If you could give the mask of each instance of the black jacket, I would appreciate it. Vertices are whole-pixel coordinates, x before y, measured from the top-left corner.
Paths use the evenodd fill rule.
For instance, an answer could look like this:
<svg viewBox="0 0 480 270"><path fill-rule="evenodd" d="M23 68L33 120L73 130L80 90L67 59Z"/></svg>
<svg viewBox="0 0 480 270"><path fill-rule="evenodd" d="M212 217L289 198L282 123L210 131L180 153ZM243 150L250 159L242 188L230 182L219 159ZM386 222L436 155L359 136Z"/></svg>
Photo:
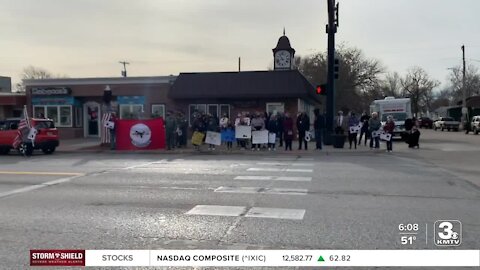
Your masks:
<svg viewBox="0 0 480 270"><path fill-rule="evenodd" d="M307 115L302 115L298 117L297 118L297 123L296 121L298 131L301 132L308 131L310 128L310 123L309 119Z"/></svg>
<svg viewBox="0 0 480 270"><path fill-rule="evenodd" d="M326 127L325 118L322 114L317 114L319 115L316 115L314 123L314 129L316 130L320 129L324 129Z"/></svg>

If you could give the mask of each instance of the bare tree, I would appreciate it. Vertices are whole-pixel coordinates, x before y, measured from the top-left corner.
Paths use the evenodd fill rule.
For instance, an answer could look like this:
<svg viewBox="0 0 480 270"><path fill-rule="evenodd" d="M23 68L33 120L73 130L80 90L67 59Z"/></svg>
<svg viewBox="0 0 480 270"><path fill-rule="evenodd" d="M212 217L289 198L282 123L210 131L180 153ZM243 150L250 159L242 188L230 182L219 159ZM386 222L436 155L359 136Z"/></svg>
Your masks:
<svg viewBox="0 0 480 270"><path fill-rule="evenodd" d="M401 97L402 95L402 90L401 79L400 75L396 72L392 72L394 73L390 73L386 74L385 78L381 83L381 91L385 97L386 96Z"/></svg>
<svg viewBox="0 0 480 270"><path fill-rule="evenodd" d="M366 58L361 50L356 48L348 48L342 45L337 48L336 53L336 58L339 59L339 78L335 81L336 87L336 107L345 111L353 110L356 111L366 110L373 99L379 98L380 94L378 91L380 83L379 75L383 72L383 68L378 60ZM327 53L318 53L301 58L298 65L298 69L314 84L322 84L327 82Z"/></svg>
<svg viewBox="0 0 480 270"><path fill-rule="evenodd" d="M401 84L403 89L403 95L410 97L412 104L412 110L415 115L422 111L428 110L427 111L431 110L431 105L433 101L433 89L441 84L438 80L432 79L430 77L425 70L420 67L413 67L408 70L407 75L401 80Z"/></svg>
<svg viewBox="0 0 480 270"><path fill-rule="evenodd" d="M59 78L65 78L68 76L64 75L59 75L61 74L53 75L52 73L45 69L40 67L28 66L22 70L21 77L22 80L36 79L40 79ZM17 84L16 83L15 88L17 92L25 92L25 87L23 81Z"/></svg>
<svg viewBox="0 0 480 270"><path fill-rule="evenodd" d="M473 65L468 65L466 68L465 80L465 84L466 98L470 97L474 95L480 95L480 75L477 67ZM463 78L463 71L461 66L457 66L450 69L451 71L447 78L450 81L452 98L456 101L460 100L462 96Z"/></svg>

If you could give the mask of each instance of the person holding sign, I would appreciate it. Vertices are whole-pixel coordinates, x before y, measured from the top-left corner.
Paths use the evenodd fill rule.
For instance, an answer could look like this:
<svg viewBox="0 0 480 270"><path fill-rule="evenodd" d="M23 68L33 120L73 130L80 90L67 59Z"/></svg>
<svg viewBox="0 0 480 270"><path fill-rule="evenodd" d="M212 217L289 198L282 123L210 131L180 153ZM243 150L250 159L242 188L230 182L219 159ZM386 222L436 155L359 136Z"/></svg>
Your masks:
<svg viewBox="0 0 480 270"><path fill-rule="evenodd" d="M387 121L383 129L385 133L390 134L390 140L386 140L387 150L387 152L391 152L393 151L393 147L392 138L395 127L395 124L392 116L390 115L388 116L387 117Z"/></svg>
<svg viewBox="0 0 480 270"><path fill-rule="evenodd" d="M374 141L375 143L375 148L378 149L379 147L379 131L381 127L381 123L378 117L378 113L377 112L373 112L371 116L372 116L369 120L369 132L371 135L370 146L371 150L374 146Z"/></svg>
<svg viewBox="0 0 480 270"><path fill-rule="evenodd" d="M275 145L276 147L276 134L277 134L279 129L278 124L278 122L276 118L276 115L272 115L269 120L267 128L269 133L268 136L269 136L268 145L268 150L270 151L273 149L274 152L276 150Z"/></svg>
<svg viewBox="0 0 480 270"><path fill-rule="evenodd" d="M258 131L265 130L265 123L264 119L260 116L260 113L256 113L254 117L251 121L251 125L252 131ZM252 138L252 151L254 151L256 147L257 151L261 150L260 149L260 144L254 144L253 141L253 135Z"/></svg>
<svg viewBox="0 0 480 270"><path fill-rule="evenodd" d="M357 148L357 135L359 131L360 127L359 124L359 120L356 116L354 112L352 111L350 114L348 121L349 129L348 135L349 139L349 145L351 150L352 148L352 142L354 142L354 146L356 150Z"/></svg>

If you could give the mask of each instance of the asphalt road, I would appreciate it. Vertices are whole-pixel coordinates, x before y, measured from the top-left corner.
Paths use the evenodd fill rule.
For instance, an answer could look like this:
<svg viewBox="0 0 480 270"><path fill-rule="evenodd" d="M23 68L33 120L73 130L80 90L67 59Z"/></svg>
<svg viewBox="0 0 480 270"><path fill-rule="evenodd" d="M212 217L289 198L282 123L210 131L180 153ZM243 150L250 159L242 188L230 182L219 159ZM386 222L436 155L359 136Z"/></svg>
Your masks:
<svg viewBox="0 0 480 270"><path fill-rule="evenodd" d="M287 155L281 152L232 154L159 154L59 153L49 156L40 155L29 158L12 155L0 157L0 269L23 269L28 267L28 253L30 249L444 249L433 244L433 225L436 220L459 220L463 223L461 249L480 249L480 188L477 184L478 153L471 149L480 149L480 136L423 131L420 150L410 150L402 143L394 144L395 153L364 151ZM402 223L418 223L420 228L413 245L401 245L398 226ZM476 157L477 161L466 162Z"/></svg>

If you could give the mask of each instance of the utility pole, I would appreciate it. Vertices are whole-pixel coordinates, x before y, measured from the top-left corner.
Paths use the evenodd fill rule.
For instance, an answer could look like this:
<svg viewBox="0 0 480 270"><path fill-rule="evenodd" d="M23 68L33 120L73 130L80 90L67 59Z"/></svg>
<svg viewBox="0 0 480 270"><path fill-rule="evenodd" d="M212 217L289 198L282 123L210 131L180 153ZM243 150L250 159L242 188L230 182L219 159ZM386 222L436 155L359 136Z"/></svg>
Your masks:
<svg viewBox="0 0 480 270"><path fill-rule="evenodd" d="M121 73L123 77L127 77L127 74L126 65L128 65L131 63L124 61L119 61L120 64L123 64L123 68L124 68L122 72Z"/></svg>
<svg viewBox="0 0 480 270"><path fill-rule="evenodd" d="M462 122L464 125L464 127L465 129L467 125L466 124L468 120L468 109L466 105L466 71L465 52L465 46L463 45L461 46L462 52L463 69L462 84Z"/></svg>
<svg viewBox="0 0 480 270"><path fill-rule="evenodd" d="M328 61L327 82L326 112L326 128L327 130L325 135L324 142L327 145L331 145L333 142L332 136L334 132L335 101L335 76L334 72L335 50L335 33L337 32L338 22L338 3L335 7L335 0L327 0L328 16L328 23L326 26L326 31L328 35L328 50L327 57Z"/></svg>

